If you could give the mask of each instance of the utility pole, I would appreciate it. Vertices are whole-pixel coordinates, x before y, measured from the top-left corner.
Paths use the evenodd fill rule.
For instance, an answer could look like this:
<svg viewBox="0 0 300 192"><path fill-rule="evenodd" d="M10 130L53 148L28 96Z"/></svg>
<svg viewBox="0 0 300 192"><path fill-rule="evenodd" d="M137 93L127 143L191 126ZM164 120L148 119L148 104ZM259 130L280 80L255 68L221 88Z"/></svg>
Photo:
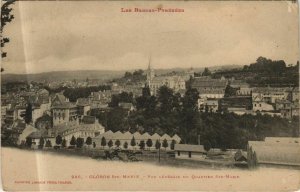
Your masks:
<svg viewBox="0 0 300 192"><path fill-rule="evenodd" d="M160 144L159 146L159 157L158 155L159 162L160 164L160 150L161 146ZM157 141L159 141L159 145L160 143L160 139Z"/></svg>
<svg viewBox="0 0 300 192"><path fill-rule="evenodd" d="M159 148L159 164L160 162L160 146Z"/></svg>

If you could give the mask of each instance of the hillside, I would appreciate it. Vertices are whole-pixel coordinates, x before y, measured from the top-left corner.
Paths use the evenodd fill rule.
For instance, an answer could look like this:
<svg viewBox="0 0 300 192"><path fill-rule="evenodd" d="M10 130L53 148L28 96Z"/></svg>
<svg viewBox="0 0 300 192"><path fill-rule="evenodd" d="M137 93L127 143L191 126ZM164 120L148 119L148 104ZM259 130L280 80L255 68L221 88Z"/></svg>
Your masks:
<svg viewBox="0 0 300 192"><path fill-rule="evenodd" d="M2 74L2 81L3 83L7 82L18 81L29 81L27 82L34 81L40 82L43 81L64 81L76 79L77 80L85 80L86 78L93 79L97 79L105 81L109 80L109 79L121 77L123 75L124 71L108 71L96 70L92 71L88 70L84 70L82 71L58 71L42 73L34 74Z"/></svg>
<svg viewBox="0 0 300 192"><path fill-rule="evenodd" d="M114 79L123 77L126 71L125 70L121 71L107 70L82 70L78 71L55 71L42 73L32 74L1 74L2 83L18 81L28 81L26 82L34 81L38 82L47 81L62 81L75 80L73 79L80 80L84 80L88 78L91 79L96 79L103 80L103 82ZM169 69L155 69L155 74L159 75L172 72L173 71L178 72L187 70L189 68L171 68ZM210 67L209 69L212 71L218 70L231 69L240 67L242 66L232 65L225 65L227 66L222 66ZM194 68L195 73L196 72L203 71L204 67L202 68ZM135 70L128 70L129 72L133 72Z"/></svg>

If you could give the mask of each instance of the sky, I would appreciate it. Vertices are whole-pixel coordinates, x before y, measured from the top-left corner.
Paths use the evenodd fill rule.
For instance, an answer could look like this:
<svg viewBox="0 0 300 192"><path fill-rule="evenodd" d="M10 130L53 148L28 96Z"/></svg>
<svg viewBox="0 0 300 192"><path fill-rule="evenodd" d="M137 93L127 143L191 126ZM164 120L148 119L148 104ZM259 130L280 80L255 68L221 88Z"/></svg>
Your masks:
<svg viewBox="0 0 300 192"><path fill-rule="evenodd" d="M28 1L20 1L13 6L15 18L4 30L4 35L10 37L10 43L6 45L4 49L8 56L1 63L7 73L37 73L53 71L84 70L123 70L146 69L151 55L151 64L153 68L171 68L208 67L224 65L243 65L253 63L260 55L275 60L284 60L288 64L295 64L298 59L299 43L298 9L297 4L283 1L258 2L238 1L177 1L173 2L163 1L123 1ZM134 12L128 13L121 12L121 8L154 8L156 7L185 9L180 13L138 13Z"/></svg>

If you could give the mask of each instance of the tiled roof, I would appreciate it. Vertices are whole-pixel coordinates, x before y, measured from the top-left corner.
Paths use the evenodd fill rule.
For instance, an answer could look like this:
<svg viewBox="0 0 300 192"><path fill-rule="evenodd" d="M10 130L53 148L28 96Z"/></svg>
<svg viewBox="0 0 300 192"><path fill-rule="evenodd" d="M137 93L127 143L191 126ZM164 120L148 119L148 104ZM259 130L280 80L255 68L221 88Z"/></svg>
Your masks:
<svg viewBox="0 0 300 192"><path fill-rule="evenodd" d="M281 164L298 165L300 165L300 155L299 157L300 151L300 147L299 143L288 143L290 142L285 143L278 141L280 142L276 142L266 141L267 142L261 141L249 141L248 144L256 154L257 156L258 162L265 162ZM282 141L282 139L278 138L278 139Z"/></svg>
<svg viewBox="0 0 300 192"><path fill-rule="evenodd" d="M92 116L83 116L82 121L81 122L85 124L94 124L96 121L96 117Z"/></svg>
<svg viewBox="0 0 300 192"><path fill-rule="evenodd" d="M207 94L225 94L225 88L197 88L198 91L200 95Z"/></svg>
<svg viewBox="0 0 300 192"><path fill-rule="evenodd" d="M191 85L192 88L206 88L204 87L210 88L214 87L225 88L227 84L227 80L213 79L212 79L208 77L200 77L198 78L194 78L194 79Z"/></svg>
<svg viewBox="0 0 300 192"><path fill-rule="evenodd" d="M162 135L160 139L162 140L166 139L167 140L171 140L171 137L169 135L165 134L163 136Z"/></svg>
<svg viewBox="0 0 300 192"><path fill-rule="evenodd" d="M86 106L91 104L91 102L89 98L78 98L76 104L76 105L81 106Z"/></svg>
<svg viewBox="0 0 300 192"><path fill-rule="evenodd" d="M176 83L184 81L184 79L180 76L156 76L158 77L154 77L151 82L152 83L162 83L168 81L168 82L172 81Z"/></svg>
<svg viewBox="0 0 300 192"><path fill-rule="evenodd" d="M182 140L181 139L176 133L172 138L174 140L178 143Z"/></svg>
<svg viewBox="0 0 300 192"><path fill-rule="evenodd" d="M180 151L195 152L202 152L202 153L206 152L203 145L197 145L181 144L175 144L175 146L174 150L176 151Z"/></svg>
<svg viewBox="0 0 300 192"><path fill-rule="evenodd" d="M39 130L30 134L28 137L30 137L34 139L38 139L42 137L44 138L48 138L53 136L48 136L48 134L47 130L43 129L42 129L40 130Z"/></svg>
<svg viewBox="0 0 300 192"><path fill-rule="evenodd" d="M293 88L289 87L254 87L252 90L253 93L265 93L280 92L288 92L293 90Z"/></svg>
<svg viewBox="0 0 300 192"><path fill-rule="evenodd" d="M156 133L152 135L151 138L153 140L159 140L161 136Z"/></svg>
<svg viewBox="0 0 300 192"><path fill-rule="evenodd" d="M129 132L122 133L119 131L114 133L110 130L106 132L96 137L96 138L100 138L105 137L106 139L113 140L119 139L120 140L130 140L134 137L137 140L142 140L146 141L146 140L150 139L154 141L159 140L163 140L165 139L170 140L174 139L175 141L179 143L181 139L177 136L179 135L175 135L171 138L169 135L165 134L162 137L156 133L151 136L149 133L145 133L141 135L139 132L136 132L132 134Z"/></svg>
<svg viewBox="0 0 300 192"><path fill-rule="evenodd" d="M93 130L104 129L104 128L101 124L97 123L93 124L83 124L85 123L78 124L78 122L68 122L70 123L62 124L58 125L54 127L54 131L55 130L59 133L63 133L69 130Z"/></svg>
<svg viewBox="0 0 300 192"><path fill-rule="evenodd" d="M266 143L270 143L285 144L289 144L296 143L300 145L300 138L298 137L266 137L265 140Z"/></svg>

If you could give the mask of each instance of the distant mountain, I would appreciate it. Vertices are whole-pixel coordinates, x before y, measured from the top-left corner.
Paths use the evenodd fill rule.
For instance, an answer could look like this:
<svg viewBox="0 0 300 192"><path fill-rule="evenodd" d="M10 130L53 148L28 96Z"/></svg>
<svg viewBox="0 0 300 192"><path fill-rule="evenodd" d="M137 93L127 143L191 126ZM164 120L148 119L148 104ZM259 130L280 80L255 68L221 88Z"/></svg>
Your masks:
<svg viewBox="0 0 300 192"><path fill-rule="evenodd" d="M225 70L236 69L240 69L244 66L240 65L222 65L224 66L219 66L207 67L210 71ZM185 71L191 68L189 67L185 68L178 68L162 69L155 69L155 74L159 75L173 72L174 71L176 72ZM194 72L203 72L203 71L205 67L206 66L198 68L193 68Z"/></svg>
<svg viewBox="0 0 300 192"><path fill-rule="evenodd" d="M93 79L103 80L103 82L113 78L117 78L122 76L123 74L124 76L124 71L112 71L104 70L106 71L98 70L94 70L92 71L88 70L84 70L82 71L57 71L49 72L34 74L2 74L1 77L3 82L20 81L29 81L27 82L34 81L40 82L43 81L61 81L74 80L74 79L78 80Z"/></svg>
<svg viewBox="0 0 300 192"><path fill-rule="evenodd" d="M28 81L26 82L34 81L39 82L46 81L50 82L51 81L62 81L75 80L73 79L80 80L84 80L88 78L91 79L97 79L104 82L113 79L123 77L126 71L126 70L119 71L109 70L82 70L78 71L56 71L34 74L1 74L2 83L16 81ZM173 71L177 72L184 71L188 70L190 68L172 68L168 69L155 69L155 74L159 75L172 72ZM225 66L208 67L211 71L237 68L241 68L243 66L235 65L227 65ZM204 66L203 68L196 68L192 69L196 72L199 72L204 70ZM133 72L135 70L128 70L129 72Z"/></svg>

